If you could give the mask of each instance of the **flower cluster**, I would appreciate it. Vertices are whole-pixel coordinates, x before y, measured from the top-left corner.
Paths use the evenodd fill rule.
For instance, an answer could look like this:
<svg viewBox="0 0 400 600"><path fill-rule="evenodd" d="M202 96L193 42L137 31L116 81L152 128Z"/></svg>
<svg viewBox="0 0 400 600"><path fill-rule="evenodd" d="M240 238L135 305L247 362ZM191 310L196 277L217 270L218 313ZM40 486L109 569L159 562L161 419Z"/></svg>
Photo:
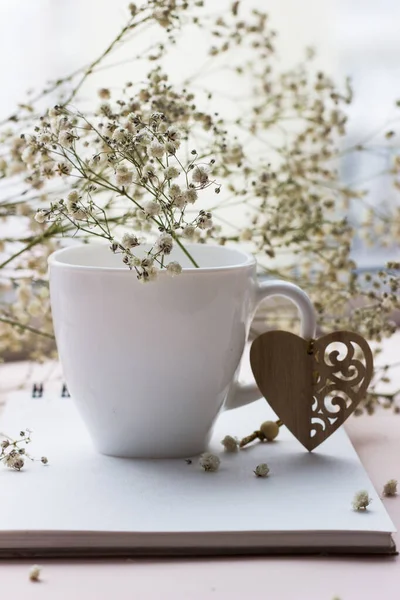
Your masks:
<svg viewBox="0 0 400 600"><path fill-rule="evenodd" d="M31 455L26 452L25 446L31 442L31 431L27 429L19 434L20 438L16 440L13 440L3 435L3 439L0 444L0 460L5 466L14 470L19 471L24 467L25 459L36 460ZM48 464L48 459L44 455L40 460L44 465Z"/></svg>
<svg viewBox="0 0 400 600"><path fill-rule="evenodd" d="M83 241L101 237L141 281L153 281L161 270L178 277L182 266L173 253L177 245L184 254L188 241L243 245L256 256L260 273L293 281L305 289L316 306L322 331L349 328L378 343L394 332L393 314L399 309L400 263L391 260L380 272L364 273L358 269L352 253L354 241L394 248L399 235L399 207L382 206L377 212L368 207L367 191L344 184L339 174L342 158L372 151L374 141L344 147L348 106L353 100L349 81L340 86L313 65L313 52L308 48L303 61L283 71L276 59L277 37L265 12L254 10L243 14L237 1L221 15L206 15L201 8L202 2L191 0L150 0L129 5L127 23L99 57L81 70L45 87L36 98L31 97L4 121L0 134L0 178L20 184L23 191L0 200L0 219L19 218L25 233L0 239L0 283L6 291L0 295L0 346L19 351L35 339L36 358L52 351L51 328L47 299L36 303L39 289L46 286L46 257L67 236ZM208 68L230 74L237 90L245 87L253 92L235 99L236 114L227 116L224 110L226 100L208 88L206 79L200 83L198 72L187 74L184 85L176 85L164 70L168 53L179 44L178 31L188 23L208 31L213 39L200 74L207 76ZM80 110L79 92L115 50L146 27L154 27L155 45L132 60L149 61L147 78L110 89L106 80L85 112ZM269 307L259 320L280 328L297 328L297 315L289 309ZM397 195L399 190L400 158L391 151L388 172ZM34 286L23 302L15 302L18 291L27 276ZM363 407L372 412L381 395L373 385ZM60 103L43 112L43 102L56 88L60 93ZM384 139L380 141L380 152L384 152ZM395 395L385 400L395 403Z"/></svg>

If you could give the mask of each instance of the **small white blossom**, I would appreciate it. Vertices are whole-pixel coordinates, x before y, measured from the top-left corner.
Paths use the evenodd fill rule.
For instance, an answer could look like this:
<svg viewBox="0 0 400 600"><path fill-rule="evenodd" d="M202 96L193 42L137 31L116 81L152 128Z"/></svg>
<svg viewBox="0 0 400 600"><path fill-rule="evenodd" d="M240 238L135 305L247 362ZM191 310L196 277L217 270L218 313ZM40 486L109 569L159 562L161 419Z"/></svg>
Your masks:
<svg viewBox="0 0 400 600"><path fill-rule="evenodd" d="M48 211L42 209L38 209L35 214L34 219L39 223L43 223L47 220L48 212Z"/></svg>
<svg viewBox="0 0 400 600"><path fill-rule="evenodd" d="M397 480L393 479L391 479L384 485L383 490L383 495L387 496L388 497L395 496L397 493L397 484L398 484Z"/></svg>
<svg viewBox="0 0 400 600"><path fill-rule="evenodd" d="M257 477L261 477L264 478L268 476L270 471L270 470L267 464L266 463L262 463L258 465L257 465L254 471L254 473Z"/></svg>
<svg viewBox="0 0 400 600"><path fill-rule="evenodd" d="M181 134L179 130L174 126L170 126L166 132L167 141L173 145L175 149L179 149L181 137Z"/></svg>
<svg viewBox="0 0 400 600"><path fill-rule="evenodd" d="M21 158L24 163L28 165L32 165L35 161L37 154L37 150L32 146L27 146L24 150L21 155Z"/></svg>
<svg viewBox="0 0 400 600"><path fill-rule="evenodd" d="M233 437L229 435L226 435L222 441L221 442L221 443L226 451L232 453L237 451L238 449L238 441Z"/></svg>
<svg viewBox="0 0 400 600"><path fill-rule="evenodd" d="M164 170L164 174L167 180L168 179L172 179L177 178L180 174L180 173L179 169L174 166L169 166Z"/></svg>
<svg viewBox="0 0 400 600"><path fill-rule="evenodd" d="M167 274L173 277L182 273L182 269L181 265L177 262L173 261L173 262L168 263L167 268Z"/></svg>
<svg viewBox="0 0 400 600"><path fill-rule="evenodd" d="M29 573L29 577L30 581L34 582L38 582L40 580L41 568L39 565L34 565L30 568Z"/></svg>
<svg viewBox="0 0 400 600"><path fill-rule="evenodd" d="M201 215L198 220L198 227L203 230L212 228L213 226L213 220L205 215Z"/></svg>
<svg viewBox="0 0 400 600"><path fill-rule="evenodd" d="M127 132L127 130L123 128L119 128L115 129L112 135L112 137L113 141L120 142L124 142L126 139L129 132Z"/></svg>
<svg viewBox="0 0 400 600"><path fill-rule="evenodd" d="M183 230L183 236L189 239L190 239L194 236L195 232L195 227L190 225L187 225Z"/></svg>
<svg viewBox="0 0 400 600"><path fill-rule="evenodd" d="M139 245L139 242L137 238L133 233L127 232L123 235L121 242L122 244L125 248L133 248Z"/></svg>
<svg viewBox="0 0 400 600"><path fill-rule="evenodd" d="M178 197L182 195L182 191L181 187L177 184L172 184L169 189L169 195L172 200L174 200Z"/></svg>
<svg viewBox="0 0 400 600"><path fill-rule="evenodd" d="M111 95L110 90L106 88L100 88L97 92L100 99L106 100L110 99Z"/></svg>
<svg viewBox="0 0 400 600"><path fill-rule="evenodd" d="M155 158L161 159L164 155L166 150L164 144L161 143L156 140L154 140L150 145L149 151L149 155Z"/></svg>
<svg viewBox="0 0 400 600"><path fill-rule="evenodd" d="M116 172L116 182L118 186L127 186L131 184L133 176L133 172L129 170L127 166L123 165L121 165L117 167Z"/></svg>
<svg viewBox="0 0 400 600"><path fill-rule="evenodd" d="M156 202L154 200L150 200L143 204L143 209L146 215L151 216L156 216L160 213L161 209L160 205Z"/></svg>
<svg viewBox="0 0 400 600"><path fill-rule="evenodd" d="M200 466L204 469L204 471L214 472L218 471L221 462L219 457L209 452L205 452L200 456L199 461Z"/></svg>
<svg viewBox="0 0 400 600"><path fill-rule="evenodd" d="M168 254L172 251L173 245L173 239L171 235L166 233L162 234L156 241L156 246L159 251L164 254Z"/></svg>
<svg viewBox="0 0 400 600"><path fill-rule="evenodd" d="M137 143L138 144L142 146L147 146L151 143L152 139L148 133L146 132L143 133L139 132L136 136L135 140Z"/></svg>
<svg viewBox="0 0 400 600"><path fill-rule="evenodd" d="M353 509L356 511L366 510L372 500L366 490L361 490L355 494L352 504Z"/></svg>
<svg viewBox="0 0 400 600"><path fill-rule="evenodd" d="M57 164L57 174L60 176L67 176L71 174L72 168L71 164L66 162L61 162Z"/></svg>
<svg viewBox="0 0 400 600"><path fill-rule="evenodd" d="M58 141L60 145L66 148L71 148L76 138L76 136L68 130L61 130L58 136Z"/></svg>
<svg viewBox="0 0 400 600"><path fill-rule="evenodd" d="M209 175L208 170L206 167L202 166L197 166L193 169L192 176L192 181L199 184L203 186L207 184L209 180Z"/></svg>
<svg viewBox="0 0 400 600"><path fill-rule="evenodd" d="M143 171L143 176L146 178L152 179L152 178L156 177L156 170L153 164L148 164L144 166Z"/></svg>
<svg viewBox="0 0 400 600"><path fill-rule="evenodd" d="M75 203L79 202L80 198L79 193L76 190L70 191L67 197L67 206L72 204L73 203L77 204Z"/></svg>
<svg viewBox="0 0 400 600"><path fill-rule="evenodd" d="M198 194L196 189L192 188L188 188L183 194L185 201L191 204L194 204L196 201L198 197Z"/></svg>

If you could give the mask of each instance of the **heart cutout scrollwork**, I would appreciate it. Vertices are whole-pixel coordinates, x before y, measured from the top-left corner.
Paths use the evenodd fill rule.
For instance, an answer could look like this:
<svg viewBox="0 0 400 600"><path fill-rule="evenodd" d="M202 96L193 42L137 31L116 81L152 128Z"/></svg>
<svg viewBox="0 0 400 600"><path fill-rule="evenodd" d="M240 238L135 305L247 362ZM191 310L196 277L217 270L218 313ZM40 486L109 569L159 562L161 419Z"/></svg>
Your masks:
<svg viewBox="0 0 400 600"><path fill-rule="evenodd" d="M341 331L328 334L310 342L289 332L281 331L271 331L261 335L253 341L250 353L251 365L256 382L261 392L277 415L296 438L309 450L313 450L338 429L353 412L366 393L373 371L373 359L370 347L362 336L348 331Z"/></svg>

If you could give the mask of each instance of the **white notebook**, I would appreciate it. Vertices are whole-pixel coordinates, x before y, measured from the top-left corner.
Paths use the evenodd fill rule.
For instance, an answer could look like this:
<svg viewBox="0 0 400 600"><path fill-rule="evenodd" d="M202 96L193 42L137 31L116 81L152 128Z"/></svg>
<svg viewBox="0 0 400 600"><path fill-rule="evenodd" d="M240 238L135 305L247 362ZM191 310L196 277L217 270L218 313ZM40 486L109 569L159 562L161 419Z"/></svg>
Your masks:
<svg viewBox="0 0 400 600"><path fill-rule="evenodd" d="M10 397L4 413L0 414L0 430L13 437L23 428L33 429L32 442L27 448L34 456L47 455L49 466L28 462L22 472L14 472L4 467L0 468L0 555L7 556L208 555L258 553L394 553L391 535L395 528L343 428L336 433L312 453L307 452L283 426L277 442L257 444L235 454L224 453L220 441L226 434L241 437L250 433L263 421L273 416L265 401L222 414L217 421L210 449L221 456L221 468L216 474L202 471L194 456L190 465L184 459L162 460L124 459L102 456L95 451L70 398L24 399ZM366 513L354 512L351 505L354 493L365 488L374 500ZM268 478L257 478L252 471L262 462L267 462L272 472Z"/></svg>

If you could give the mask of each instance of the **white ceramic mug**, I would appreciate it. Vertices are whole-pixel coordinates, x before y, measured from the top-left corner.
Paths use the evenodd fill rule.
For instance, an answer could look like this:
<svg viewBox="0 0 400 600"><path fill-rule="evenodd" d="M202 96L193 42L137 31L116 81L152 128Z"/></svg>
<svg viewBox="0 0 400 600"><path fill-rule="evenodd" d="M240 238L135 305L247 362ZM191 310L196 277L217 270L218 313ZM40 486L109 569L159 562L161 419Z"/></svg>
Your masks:
<svg viewBox="0 0 400 600"><path fill-rule="evenodd" d="M186 247L202 268L194 268L178 249L168 260L179 260L183 268L182 274L172 278L162 271L156 281L143 284L138 281L135 273L122 264L121 257L113 254L107 246L93 244L63 248L49 257L51 304L58 350L68 388L84 420L96 447L103 454L125 457L185 457L197 455L206 449L213 425L221 409L232 409L249 403L262 396L255 384L243 386L237 383L238 371L248 333L256 308L264 298L276 295L286 296L296 304L301 314L303 338L312 338L315 332L315 313L309 298L298 286L280 281L257 282L255 259L240 250L220 246L192 245Z"/></svg>

